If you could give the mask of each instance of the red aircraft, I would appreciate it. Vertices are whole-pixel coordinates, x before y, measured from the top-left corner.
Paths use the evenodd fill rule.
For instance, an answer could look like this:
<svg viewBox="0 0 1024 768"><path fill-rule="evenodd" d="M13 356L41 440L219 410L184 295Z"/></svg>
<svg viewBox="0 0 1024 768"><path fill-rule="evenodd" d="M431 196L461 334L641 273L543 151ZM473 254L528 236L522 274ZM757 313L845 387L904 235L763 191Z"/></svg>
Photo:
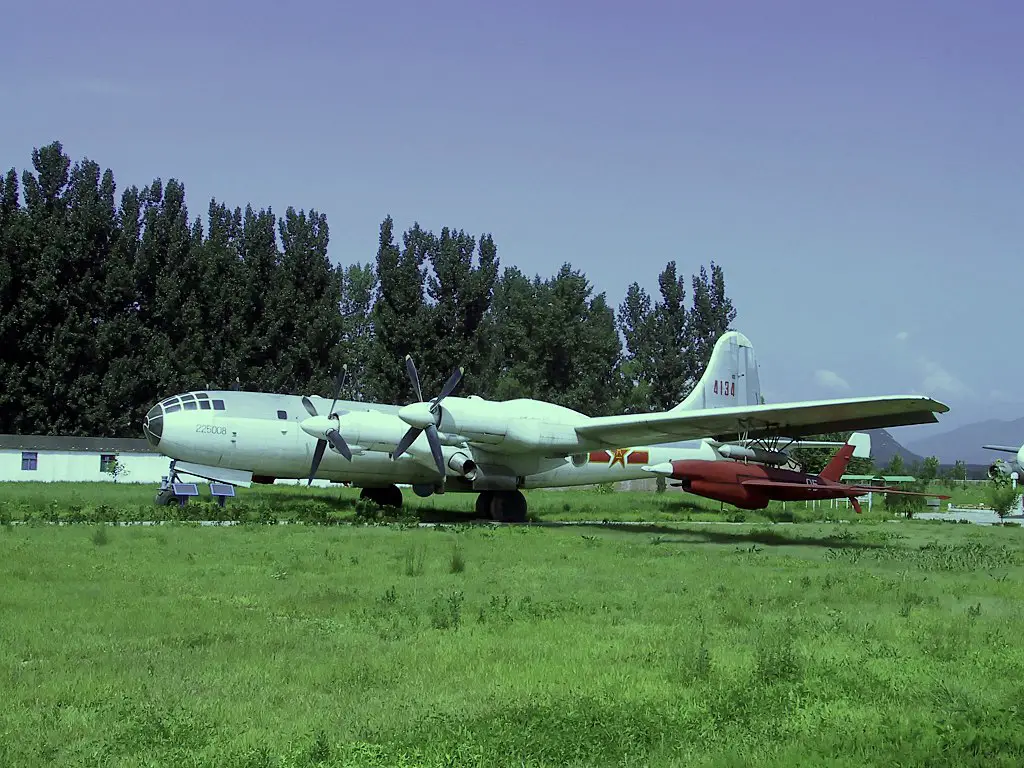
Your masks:
<svg viewBox="0 0 1024 768"><path fill-rule="evenodd" d="M840 448L820 474L816 475L768 466L753 462L730 460L678 460L647 467L649 472L679 480L682 490L704 497L728 503L740 508L753 510L766 508L770 501L797 501L848 498L859 515L862 511L858 498L870 492L891 493L903 495L926 496L947 499L951 497L938 494L913 492L881 486L860 486L841 484L840 479L854 453L855 446L847 442Z"/></svg>

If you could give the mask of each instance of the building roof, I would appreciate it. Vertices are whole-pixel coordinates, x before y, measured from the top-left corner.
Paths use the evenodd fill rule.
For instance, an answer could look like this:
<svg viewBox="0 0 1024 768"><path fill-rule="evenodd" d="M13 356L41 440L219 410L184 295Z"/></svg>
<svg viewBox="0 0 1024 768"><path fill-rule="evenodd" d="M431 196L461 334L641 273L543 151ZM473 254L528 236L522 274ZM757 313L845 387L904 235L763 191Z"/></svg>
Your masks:
<svg viewBox="0 0 1024 768"><path fill-rule="evenodd" d="M154 454L158 453L148 443L145 439L45 435L8 435L0 434L0 450L33 451L72 451L96 453L145 453Z"/></svg>

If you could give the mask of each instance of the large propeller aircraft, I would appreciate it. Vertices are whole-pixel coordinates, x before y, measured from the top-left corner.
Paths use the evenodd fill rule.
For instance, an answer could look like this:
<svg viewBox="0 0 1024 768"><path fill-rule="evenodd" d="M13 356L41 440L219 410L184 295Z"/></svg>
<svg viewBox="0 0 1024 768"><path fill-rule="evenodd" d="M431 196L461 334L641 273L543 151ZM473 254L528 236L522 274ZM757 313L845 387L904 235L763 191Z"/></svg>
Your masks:
<svg viewBox="0 0 1024 768"><path fill-rule="evenodd" d="M524 489L583 485L651 477L643 468L681 458L720 460L734 448L772 450L780 441L828 432L931 423L949 407L927 397L903 395L763 405L753 346L745 335L731 330L718 338L704 374L692 392L673 409L661 412L594 417L548 402L528 398L500 401L451 395L461 380L462 370L456 368L435 397L425 401L414 362L408 356L404 363L418 401L403 406L338 400L345 373L336 384L333 398L238 391L192 392L168 398L154 405L145 418L144 433L153 447L171 459L171 479L180 474L241 486L283 479L319 478L361 487L363 497L391 507L403 503L399 484L411 485L417 496L448 492L476 492L478 514L503 521L526 520ZM658 443L696 442L688 447L656 447ZM170 503L174 497L164 491L157 502Z"/></svg>

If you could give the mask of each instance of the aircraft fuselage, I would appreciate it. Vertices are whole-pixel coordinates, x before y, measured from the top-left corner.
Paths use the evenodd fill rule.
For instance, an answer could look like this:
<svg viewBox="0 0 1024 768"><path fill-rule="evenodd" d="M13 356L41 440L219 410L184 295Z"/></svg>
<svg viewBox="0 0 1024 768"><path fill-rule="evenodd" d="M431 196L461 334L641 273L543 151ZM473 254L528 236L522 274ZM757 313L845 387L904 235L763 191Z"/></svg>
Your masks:
<svg viewBox="0 0 1024 768"><path fill-rule="evenodd" d="M460 408L450 411L462 415L463 424L453 424L446 409L439 432L447 466L445 490L470 492L489 489L487 477L493 476L496 489L527 488L558 487L651 478L642 466L680 458L716 459L715 450L704 441L693 441L690 447L591 448L569 456L557 453L558 446L568 441L573 422L585 420L586 416L552 404L523 400L516 426L497 430L485 418L491 403L474 398L461 399ZM301 427L310 418L299 395L229 391L192 392L163 400L148 413L144 431L151 444L168 458L213 468L251 472L255 482L308 477L317 440ZM390 454L409 426L397 418L398 406L339 400L334 407L342 433L352 452L351 462L333 450L326 451L314 477L366 487L380 487L394 484L439 485L439 479L424 435L420 435L409 452L393 461ZM513 449L523 434L533 438L549 436L553 456ZM469 457L480 469L482 478L473 483L451 467L458 455ZM326 398L310 397L318 413L327 414L331 404ZM466 441L465 430L487 442ZM455 436L445 429L463 430Z"/></svg>

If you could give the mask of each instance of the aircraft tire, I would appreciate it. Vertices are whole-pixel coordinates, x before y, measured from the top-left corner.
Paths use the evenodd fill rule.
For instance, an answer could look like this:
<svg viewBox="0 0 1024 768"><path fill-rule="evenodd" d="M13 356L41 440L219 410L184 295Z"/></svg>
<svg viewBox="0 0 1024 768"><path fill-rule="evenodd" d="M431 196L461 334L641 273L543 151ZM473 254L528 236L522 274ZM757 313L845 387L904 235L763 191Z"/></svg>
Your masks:
<svg viewBox="0 0 1024 768"><path fill-rule="evenodd" d="M173 491L169 489L159 491L155 497L155 504L159 506L170 506L176 501Z"/></svg>
<svg viewBox="0 0 1024 768"><path fill-rule="evenodd" d="M491 518L491 507L493 496L493 492L489 491L483 491L478 494L475 505L475 513L478 518Z"/></svg>
<svg viewBox="0 0 1024 768"><path fill-rule="evenodd" d="M401 489L396 485L391 485L384 488L380 489L381 495L381 502L382 506L389 506L399 508L403 507L403 497Z"/></svg>
<svg viewBox="0 0 1024 768"><path fill-rule="evenodd" d="M523 523L527 521L527 503L525 497L520 491L494 491L490 503L491 515L494 520L505 523Z"/></svg>
<svg viewBox="0 0 1024 768"><path fill-rule="evenodd" d="M381 487L364 487L361 491L360 498L371 501L381 506L389 506L398 508L402 508L403 498L401 490L395 485Z"/></svg>

